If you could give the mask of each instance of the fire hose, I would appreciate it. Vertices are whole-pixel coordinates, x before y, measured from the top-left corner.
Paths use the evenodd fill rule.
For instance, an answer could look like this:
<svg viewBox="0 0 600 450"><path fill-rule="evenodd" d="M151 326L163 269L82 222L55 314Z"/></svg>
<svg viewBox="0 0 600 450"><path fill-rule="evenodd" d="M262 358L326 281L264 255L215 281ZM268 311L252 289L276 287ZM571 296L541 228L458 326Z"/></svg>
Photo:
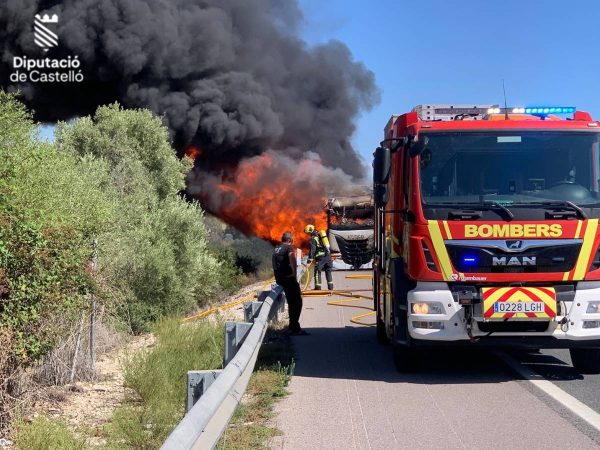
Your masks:
<svg viewBox="0 0 600 450"><path fill-rule="evenodd" d="M357 294L357 292L370 292L370 290L306 290L310 281L310 276L309 265L305 273L308 274L307 279L302 291L304 297L325 297L332 296L349 297L349 299L332 300L327 302L327 305L334 306L346 307L364 309L368 310L369 312L356 315L351 318L350 322L360 325L367 326L374 326L375 324L361 322L361 319L376 314L372 307L368 306L351 304L365 300L373 300L373 297L361 294ZM364 279L373 278L370 275L347 275L346 279Z"/></svg>
<svg viewBox="0 0 600 450"><path fill-rule="evenodd" d="M373 315L376 312L370 307L362 305L357 305L351 304L365 300L373 300L373 297L360 294L356 292L370 292L370 290L307 290L311 279L311 267L314 271L314 260L306 268L299 281L302 282L302 278L306 275L306 280L302 289L302 295L306 297L327 297L332 296L349 297L348 299L332 300L327 302L327 305L345 307L364 309L370 311L351 317L350 322L360 325L367 326L374 326L374 324L361 322L360 319ZM231 309L256 297L256 294L251 294L242 298L226 304L209 308L189 317L182 319L182 323L186 323L203 318L219 311L223 311ZM347 275L345 279L371 279L372 275ZM262 287L264 288L273 282L272 278Z"/></svg>
<svg viewBox="0 0 600 450"><path fill-rule="evenodd" d="M218 311L223 311L231 309L252 299L256 297L256 294L251 294L232 302L226 304L213 307L200 312L194 315L185 318L180 322L185 323L200 319L217 312ZM263 289L271 284L275 279L271 279L261 287Z"/></svg>

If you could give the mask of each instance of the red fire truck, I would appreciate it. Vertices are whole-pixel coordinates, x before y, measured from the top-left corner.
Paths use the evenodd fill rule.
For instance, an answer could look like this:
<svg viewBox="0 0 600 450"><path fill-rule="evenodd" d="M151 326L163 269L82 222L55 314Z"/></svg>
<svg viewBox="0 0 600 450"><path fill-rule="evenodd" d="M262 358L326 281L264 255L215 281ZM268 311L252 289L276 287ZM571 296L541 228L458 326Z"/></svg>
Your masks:
<svg viewBox="0 0 600 450"><path fill-rule="evenodd" d="M414 370L427 346L458 345L540 348L569 348L574 368L583 373L600 373L600 189L600 124L588 114L571 107L501 108L495 105L420 105L407 114L392 117L385 128L384 139L374 155L375 244L374 283L374 306L377 312L377 337L380 342L392 341L397 369Z"/></svg>

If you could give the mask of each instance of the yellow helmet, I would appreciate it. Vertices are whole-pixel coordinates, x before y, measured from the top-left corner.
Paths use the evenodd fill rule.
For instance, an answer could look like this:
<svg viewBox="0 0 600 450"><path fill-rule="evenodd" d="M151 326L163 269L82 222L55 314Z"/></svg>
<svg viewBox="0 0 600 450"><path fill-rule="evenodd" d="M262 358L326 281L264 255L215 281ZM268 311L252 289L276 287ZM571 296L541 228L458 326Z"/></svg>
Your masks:
<svg viewBox="0 0 600 450"><path fill-rule="evenodd" d="M304 229L304 232L307 234L312 234L315 229L314 225L310 224L307 224Z"/></svg>

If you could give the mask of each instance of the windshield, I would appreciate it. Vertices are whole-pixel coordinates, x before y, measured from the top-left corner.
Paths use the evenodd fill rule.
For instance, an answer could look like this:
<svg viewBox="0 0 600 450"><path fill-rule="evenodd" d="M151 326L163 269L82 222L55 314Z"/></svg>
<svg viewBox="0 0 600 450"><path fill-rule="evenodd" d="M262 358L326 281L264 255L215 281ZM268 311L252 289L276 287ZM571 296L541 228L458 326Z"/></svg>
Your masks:
<svg viewBox="0 0 600 450"><path fill-rule="evenodd" d="M547 202L571 202L577 205L588 206L599 203L599 189L600 159L599 132L489 132L422 133L419 138L427 143L420 156L421 190L424 204L439 204L494 203L504 205L523 205Z"/></svg>

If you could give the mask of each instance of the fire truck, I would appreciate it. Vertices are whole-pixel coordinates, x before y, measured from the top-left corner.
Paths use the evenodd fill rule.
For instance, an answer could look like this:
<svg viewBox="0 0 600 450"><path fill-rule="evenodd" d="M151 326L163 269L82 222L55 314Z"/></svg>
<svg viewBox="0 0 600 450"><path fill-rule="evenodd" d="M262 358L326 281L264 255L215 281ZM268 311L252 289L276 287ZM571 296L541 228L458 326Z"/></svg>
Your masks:
<svg viewBox="0 0 600 450"><path fill-rule="evenodd" d="M545 348L569 348L573 366L581 373L600 373L600 173L600 124L587 113L572 107L500 107L496 105L419 105L408 113L391 117L384 130L384 140L375 151L373 165L375 216L375 252L373 285L378 341L393 343L395 363L399 371L415 371L428 346L461 345L538 349Z"/></svg>
<svg viewBox="0 0 600 450"><path fill-rule="evenodd" d="M363 192L358 195L332 196L328 199L325 209L327 216L327 233L332 252L339 255L344 264L349 268L357 270L363 268L373 260L373 227L374 223L373 216L374 207L372 195L369 188L369 192Z"/></svg>

